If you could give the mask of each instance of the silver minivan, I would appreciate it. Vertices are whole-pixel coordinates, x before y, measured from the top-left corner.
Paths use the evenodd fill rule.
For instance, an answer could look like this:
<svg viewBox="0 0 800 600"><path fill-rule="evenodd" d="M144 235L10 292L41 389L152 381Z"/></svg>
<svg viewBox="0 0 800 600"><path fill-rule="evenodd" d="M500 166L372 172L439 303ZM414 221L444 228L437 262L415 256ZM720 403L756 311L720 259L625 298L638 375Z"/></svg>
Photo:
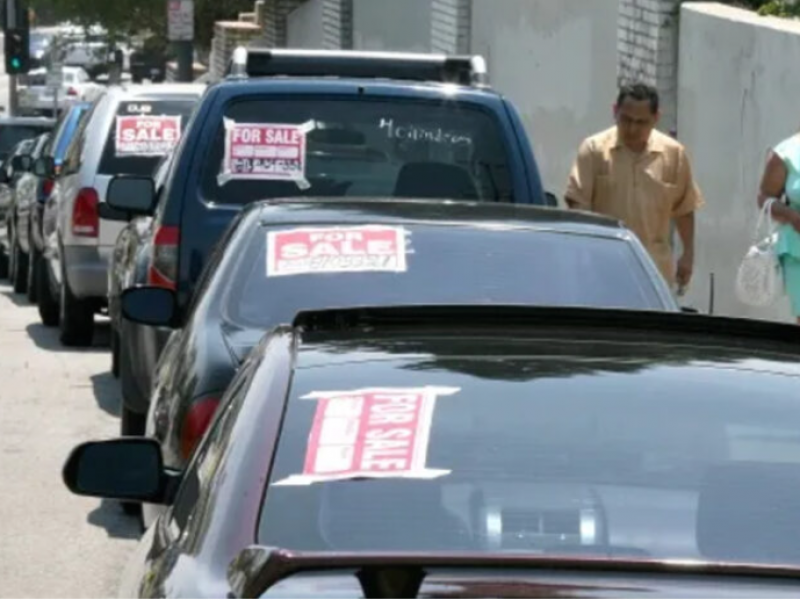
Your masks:
<svg viewBox="0 0 800 600"><path fill-rule="evenodd" d="M102 218L108 185L113 177L120 174L149 176L161 157L176 145L193 111L206 86L194 84L166 84L158 85L112 87L97 101L90 115L74 138L63 162L53 195L51 210L56 211L53 230L44 232L47 246L45 256L54 295L59 305L60 339L67 346L81 346L92 345L95 314L105 308L107 300L108 262L117 238L125 223ZM47 171L50 165L40 167Z"/></svg>

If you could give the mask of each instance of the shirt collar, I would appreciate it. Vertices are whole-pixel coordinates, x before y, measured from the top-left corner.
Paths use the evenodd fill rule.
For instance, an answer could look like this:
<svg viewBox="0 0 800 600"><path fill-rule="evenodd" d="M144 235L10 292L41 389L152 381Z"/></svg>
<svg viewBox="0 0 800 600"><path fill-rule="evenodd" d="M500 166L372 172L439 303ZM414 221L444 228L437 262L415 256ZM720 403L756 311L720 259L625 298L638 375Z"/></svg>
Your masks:
<svg viewBox="0 0 800 600"><path fill-rule="evenodd" d="M661 137L655 129L651 132L644 154L661 153L664 151L664 145ZM615 149L625 148L623 143L618 134L616 127L613 130L611 137L611 147Z"/></svg>

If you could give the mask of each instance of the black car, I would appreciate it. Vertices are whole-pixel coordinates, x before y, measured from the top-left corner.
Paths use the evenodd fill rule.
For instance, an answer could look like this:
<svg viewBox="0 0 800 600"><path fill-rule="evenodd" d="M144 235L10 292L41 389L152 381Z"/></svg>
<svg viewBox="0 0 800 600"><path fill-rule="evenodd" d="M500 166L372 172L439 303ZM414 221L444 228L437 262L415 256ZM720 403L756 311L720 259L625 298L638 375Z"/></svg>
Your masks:
<svg viewBox="0 0 800 600"><path fill-rule="evenodd" d="M669 313L568 308L448 306L351 309L300 314L293 325L271 330L243 364L223 398L220 410L185 471L166 468L158 442L135 437L78 446L65 465L64 476L72 492L108 498L162 503L167 508L143 537L123 577L120 597L378 598L445 597L797 597L800 592L800 511L796 510L800 493L800 341L793 327L772 323Z"/></svg>
<svg viewBox="0 0 800 600"><path fill-rule="evenodd" d="M241 361L269 328L291 321L298 311L366 305L419 304L464 304L570 305L677 311L678 307L652 261L633 234L615 222L598 216L550 209L499 204L422 201L338 201L309 199L304 201L269 201L251 204L229 230L208 263L191 308L183 315L176 308L174 291L153 287L134 287L123 292L121 309L127 321L183 328L169 339L153 376L153 389L136 389L141 366L149 361L123 355L122 373L132 372L134 377L122 381L124 403L121 430L126 435L145 433L145 412L150 411L146 431L163 443L168 466L183 467ZM128 333L123 321L122 337Z"/></svg>
<svg viewBox="0 0 800 600"><path fill-rule="evenodd" d="M16 271L16 257L14 251L13 228L15 197L17 185L21 178L27 173L30 166L29 154L31 153L36 142L36 138L25 138L16 143L5 158L0 163L0 277L9 277L13 282L13 276Z"/></svg>
<svg viewBox="0 0 800 600"><path fill-rule="evenodd" d="M37 137L44 133L51 132L55 124L55 120L46 118L28 117L2 117L0 120L0 161L4 161L16 145L21 141Z"/></svg>

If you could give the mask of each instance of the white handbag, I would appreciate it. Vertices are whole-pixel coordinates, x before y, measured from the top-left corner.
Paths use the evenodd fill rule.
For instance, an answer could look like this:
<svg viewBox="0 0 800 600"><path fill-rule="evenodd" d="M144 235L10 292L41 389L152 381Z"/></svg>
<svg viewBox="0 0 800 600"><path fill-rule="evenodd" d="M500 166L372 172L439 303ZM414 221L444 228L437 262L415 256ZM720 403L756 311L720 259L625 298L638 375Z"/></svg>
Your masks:
<svg viewBox="0 0 800 600"><path fill-rule="evenodd" d="M783 283L780 263L776 251L778 235L772 216L771 208L777 200L769 197L763 206L756 225L753 244L741 262L737 275L736 284L736 292L740 301L753 307L764 307L773 304L783 292ZM767 227L766 237L760 238L763 226L766 221Z"/></svg>

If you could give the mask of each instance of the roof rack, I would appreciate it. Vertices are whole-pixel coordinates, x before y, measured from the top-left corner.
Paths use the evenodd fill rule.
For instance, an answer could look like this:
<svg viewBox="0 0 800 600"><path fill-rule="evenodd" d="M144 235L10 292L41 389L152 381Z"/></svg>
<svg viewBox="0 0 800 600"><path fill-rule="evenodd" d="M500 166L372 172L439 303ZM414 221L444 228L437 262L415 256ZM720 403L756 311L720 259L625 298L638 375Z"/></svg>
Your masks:
<svg viewBox="0 0 800 600"><path fill-rule="evenodd" d="M481 56L455 55L390 52L368 52L344 50L281 49L263 48L249 48L240 46L234 51L225 76L235 78L288 76L311 77L330 77L375 78L450 83L469 86L484 87L488 86L488 76L485 59Z"/></svg>

